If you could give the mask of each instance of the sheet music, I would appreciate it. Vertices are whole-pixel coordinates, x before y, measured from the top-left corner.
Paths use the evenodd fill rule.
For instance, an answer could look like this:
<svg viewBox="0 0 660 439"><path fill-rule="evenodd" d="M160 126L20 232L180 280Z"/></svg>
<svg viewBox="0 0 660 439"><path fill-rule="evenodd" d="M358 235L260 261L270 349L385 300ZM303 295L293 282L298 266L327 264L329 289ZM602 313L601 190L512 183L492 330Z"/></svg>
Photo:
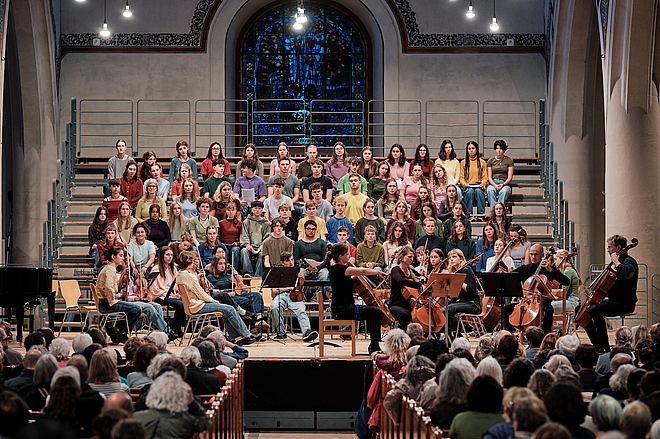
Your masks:
<svg viewBox="0 0 660 439"><path fill-rule="evenodd" d="M246 201L246 202L250 203L255 200L255 189L253 188L243 188L242 190L241 188L241 193L242 201Z"/></svg>

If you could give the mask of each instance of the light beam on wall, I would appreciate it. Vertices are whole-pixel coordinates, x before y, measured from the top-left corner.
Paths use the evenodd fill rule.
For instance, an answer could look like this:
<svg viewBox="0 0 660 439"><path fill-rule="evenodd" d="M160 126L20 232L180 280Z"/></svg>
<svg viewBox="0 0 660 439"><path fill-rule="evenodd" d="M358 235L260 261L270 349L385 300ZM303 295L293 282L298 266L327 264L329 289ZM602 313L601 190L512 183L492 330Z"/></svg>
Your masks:
<svg viewBox="0 0 660 439"><path fill-rule="evenodd" d="M301 31L304 27L303 24L308 22L308 19L305 13L304 5L302 0L297 0L297 11L294 17L295 20L292 28L297 31Z"/></svg>

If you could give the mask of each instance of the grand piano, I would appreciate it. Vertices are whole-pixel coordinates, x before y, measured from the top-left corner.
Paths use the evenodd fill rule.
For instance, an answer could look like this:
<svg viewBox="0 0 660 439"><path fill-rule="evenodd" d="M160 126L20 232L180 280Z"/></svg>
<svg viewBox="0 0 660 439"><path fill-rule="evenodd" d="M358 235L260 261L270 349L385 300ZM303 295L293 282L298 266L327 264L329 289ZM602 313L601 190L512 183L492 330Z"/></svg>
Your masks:
<svg viewBox="0 0 660 439"><path fill-rule="evenodd" d="M38 306L40 298L47 298L49 326L54 330L55 293L52 286L52 268L11 265L9 266L0 266L0 308L16 308L17 341L22 343L22 334L25 306ZM29 331L33 331L33 319Z"/></svg>

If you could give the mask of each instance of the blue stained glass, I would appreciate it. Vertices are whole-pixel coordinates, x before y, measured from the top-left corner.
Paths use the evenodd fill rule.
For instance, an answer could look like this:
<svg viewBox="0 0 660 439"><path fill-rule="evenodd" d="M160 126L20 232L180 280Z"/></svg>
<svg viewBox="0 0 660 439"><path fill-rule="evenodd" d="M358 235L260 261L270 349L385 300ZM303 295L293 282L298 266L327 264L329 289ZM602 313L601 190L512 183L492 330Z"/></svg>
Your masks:
<svg viewBox="0 0 660 439"><path fill-rule="evenodd" d="M363 129L361 123L363 103L328 103L322 101L353 100L364 101L367 94L367 81L365 65L366 47L364 37L354 22L342 12L327 5L312 3L305 3L305 13L309 19L301 33L292 29L296 7L295 2L273 8L257 19L246 33L241 47L240 76L241 97L248 100L256 100L253 112L254 127L253 134L256 145L275 145L280 141L297 144L311 131L314 137L313 142L320 145L330 145L339 139L348 144L360 143ZM309 114L310 110L314 111L313 121Z"/></svg>

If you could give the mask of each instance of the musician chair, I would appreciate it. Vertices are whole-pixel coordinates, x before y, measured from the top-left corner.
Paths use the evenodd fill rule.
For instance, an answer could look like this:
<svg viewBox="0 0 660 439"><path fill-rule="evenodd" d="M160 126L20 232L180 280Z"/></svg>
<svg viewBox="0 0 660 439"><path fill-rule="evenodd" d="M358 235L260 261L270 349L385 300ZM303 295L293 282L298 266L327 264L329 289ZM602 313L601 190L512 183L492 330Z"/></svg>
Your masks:
<svg viewBox="0 0 660 439"><path fill-rule="evenodd" d="M351 335L351 357L356 357L356 335L355 320L337 320L330 318L325 318L326 308L325 310L323 299L323 294L320 290L317 294L317 297L319 309L319 356L324 358L324 337L326 334L335 335ZM339 327L339 329L326 329L326 327ZM342 326L349 326L351 329L341 329Z"/></svg>
<svg viewBox="0 0 660 439"><path fill-rule="evenodd" d="M80 287L77 280L63 280L59 282L59 288L66 305L66 308L59 331L57 336L60 336L64 325L70 326L74 326L76 322L67 322L66 319L69 314L80 314L81 324L81 332L84 332L88 319L89 313L97 310L97 307L93 306L81 306L78 302L81 295Z"/></svg>
<svg viewBox="0 0 660 439"><path fill-rule="evenodd" d="M552 329L554 330L555 326L555 322L559 322L561 329L561 335L567 335L567 328L569 328L568 319L568 313L566 307L566 289L565 288L561 289L553 289L552 292L553 295L562 301L562 313L558 315L553 313Z"/></svg>
<svg viewBox="0 0 660 439"><path fill-rule="evenodd" d="M625 326L625 318L628 317L633 317L637 315L637 313L638 312L634 311L633 312L621 315L621 325L624 326Z"/></svg>
<svg viewBox="0 0 660 439"><path fill-rule="evenodd" d="M186 286L182 284L178 284L180 297L183 303L184 309L187 319L186 324L179 346L181 346L190 325L193 321L193 325L191 328L191 334L187 344L190 345L194 335L198 332L208 323L215 318L216 324L220 328L220 317L222 317L222 312L196 313L192 313L190 310L189 294Z"/></svg>
<svg viewBox="0 0 660 439"><path fill-rule="evenodd" d="M90 286L91 291L95 304L96 311L101 315L100 327L104 328L108 321L108 320L112 319L113 324L115 324L123 319L126 323L128 334L127 334L130 339L132 333L127 314L123 311L106 313L101 312L99 306L99 300L98 295L95 284L91 283Z"/></svg>
<svg viewBox="0 0 660 439"><path fill-rule="evenodd" d="M481 312L478 314L458 313L454 315L458 320L457 330L459 328L464 336L468 334L467 328L470 327L474 328L477 332L477 337L480 337L488 333L483 323L483 319L487 312L487 305L489 298L480 294L481 298Z"/></svg>

